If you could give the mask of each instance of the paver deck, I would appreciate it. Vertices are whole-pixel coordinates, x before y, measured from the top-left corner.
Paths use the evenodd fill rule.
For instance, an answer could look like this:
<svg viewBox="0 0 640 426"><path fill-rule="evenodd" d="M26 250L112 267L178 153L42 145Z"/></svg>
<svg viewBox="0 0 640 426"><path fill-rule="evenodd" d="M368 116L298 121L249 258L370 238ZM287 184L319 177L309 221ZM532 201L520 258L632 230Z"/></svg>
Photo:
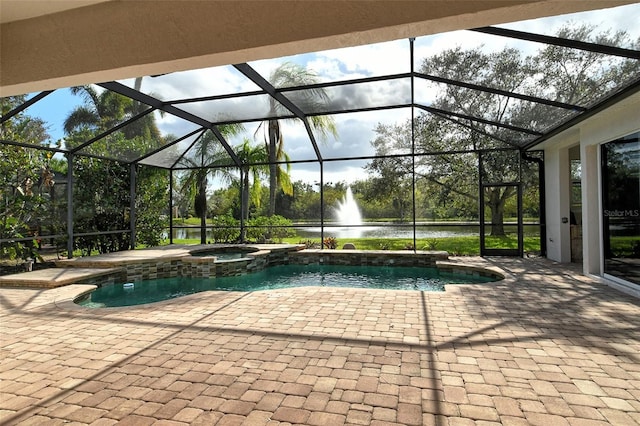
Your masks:
<svg viewBox="0 0 640 426"><path fill-rule="evenodd" d="M29 272L0 276L0 287L28 287L53 288L81 282L88 279L110 274L115 272L120 268L103 268L99 269L93 268L82 268L55 268L43 269Z"/></svg>
<svg viewBox="0 0 640 426"><path fill-rule="evenodd" d="M540 259L471 259L504 268L509 278L497 284L450 286L442 293L316 287L248 293L208 292L145 306L92 310L73 306L68 300L87 286L70 286L50 290L0 289L0 424L183 425L187 424L316 425L431 425L569 425L640 424L640 301L581 275L576 268Z"/></svg>
<svg viewBox="0 0 640 426"><path fill-rule="evenodd" d="M70 259L64 259L56 262L57 265L63 267L82 267L88 265L120 266L145 260L156 259L178 258L189 255L191 252L206 249L212 249L229 246L229 244L178 245L171 245L134 250L123 251L97 255L86 257L78 257ZM295 245L285 244L251 244L248 246L259 249L292 248Z"/></svg>

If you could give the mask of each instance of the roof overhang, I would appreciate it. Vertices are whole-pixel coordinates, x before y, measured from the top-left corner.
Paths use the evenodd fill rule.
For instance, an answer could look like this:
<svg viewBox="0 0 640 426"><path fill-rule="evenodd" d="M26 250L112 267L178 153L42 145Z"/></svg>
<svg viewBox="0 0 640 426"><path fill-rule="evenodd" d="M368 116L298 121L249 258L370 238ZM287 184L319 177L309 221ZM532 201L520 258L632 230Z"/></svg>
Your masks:
<svg viewBox="0 0 640 426"><path fill-rule="evenodd" d="M0 34L0 97L76 85L250 61L299 53L365 44L580 11L612 7L635 2L630 0L586 0L578 2L562 0L494 0L461 1L443 0L407 1L313 1L296 2L280 0L262 1L99 1L89 0L52 2L47 1L0 0L2 15Z"/></svg>

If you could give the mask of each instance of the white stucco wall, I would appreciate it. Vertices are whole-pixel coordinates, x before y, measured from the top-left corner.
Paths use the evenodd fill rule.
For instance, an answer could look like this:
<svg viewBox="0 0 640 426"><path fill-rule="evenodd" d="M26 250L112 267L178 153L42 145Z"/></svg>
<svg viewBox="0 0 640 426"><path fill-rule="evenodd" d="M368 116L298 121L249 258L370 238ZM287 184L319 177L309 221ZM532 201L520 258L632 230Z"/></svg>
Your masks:
<svg viewBox="0 0 640 426"><path fill-rule="evenodd" d="M547 257L558 262L571 262L570 237L570 224L562 222L563 218L570 218L570 171L569 148L579 143L579 133L576 131L565 134L563 139L558 138L557 143L545 150L546 213L547 227Z"/></svg>
<svg viewBox="0 0 640 426"><path fill-rule="evenodd" d="M545 153L546 204L547 224L547 258L561 262L571 262L570 231L569 224L562 224L562 217L569 217L570 199L570 166L568 148L580 144L582 179L582 222L583 244L583 269L585 273L601 275L603 268L602 231L599 145L612 141L640 130L640 93L637 93L612 107L593 116L574 127L547 141L537 148L543 148Z"/></svg>
<svg viewBox="0 0 640 426"><path fill-rule="evenodd" d="M582 176L581 182L582 192L582 220L583 256L583 271L586 273L600 275L602 269L601 228L602 230L601 218L598 214L601 210L600 184L599 149L598 145L588 145L583 143L581 146L581 154Z"/></svg>

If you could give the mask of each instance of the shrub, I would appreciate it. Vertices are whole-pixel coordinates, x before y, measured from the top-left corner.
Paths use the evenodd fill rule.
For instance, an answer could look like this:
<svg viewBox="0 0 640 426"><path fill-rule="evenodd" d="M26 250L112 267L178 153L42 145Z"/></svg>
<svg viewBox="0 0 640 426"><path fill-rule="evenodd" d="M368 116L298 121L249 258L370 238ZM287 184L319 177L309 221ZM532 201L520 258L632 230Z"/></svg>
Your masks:
<svg viewBox="0 0 640 426"><path fill-rule="evenodd" d="M228 215L215 216L213 220L214 226L212 229L212 237L215 243L229 243L238 241L240 237L239 221Z"/></svg>
<svg viewBox="0 0 640 426"><path fill-rule="evenodd" d="M326 248L331 249L336 249L338 245L338 242L336 238L334 237L327 237L323 240L323 244Z"/></svg>
<svg viewBox="0 0 640 426"><path fill-rule="evenodd" d="M280 244L284 238L294 237L296 234L294 229L292 227L292 221L276 214L272 216L260 216L248 221L247 235L247 239L259 242L278 241Z"/></svg>
<svg viewBox="0 0 640 426"><path fill-rule="evenodd" d="M306 240L300 241L297 243L305 246L305 249L315 249L319 248L320 244L321 243L308 239Z"/></svg>
<svg viewBox="0 0 640 426"><path fill-rule="evenodd" d="M439 246L439 241L435 238L431 238L433 239L428 239L426 244L425 247L426 250L437 250L438 244Z"/></svg>
<svg viewBox="0 0 640 426"><path fill-rule="evenodd" d="M162 243L163 237L162 230L167 229L169 221L167 215L148 214L148 212L141 212L141 214L136 217L136 237L137 243L150 247L158 246Z"/></svg>

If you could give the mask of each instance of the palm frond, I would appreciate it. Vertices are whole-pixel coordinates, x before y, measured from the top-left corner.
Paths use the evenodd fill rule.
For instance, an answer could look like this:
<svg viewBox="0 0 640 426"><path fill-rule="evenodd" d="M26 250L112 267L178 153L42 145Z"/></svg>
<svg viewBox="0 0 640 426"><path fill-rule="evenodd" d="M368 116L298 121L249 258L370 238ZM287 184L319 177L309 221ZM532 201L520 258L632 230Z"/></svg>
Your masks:
<svg viewBox="0 0 640 426"><path fill-rule="evenodd" d="M312 116L310 126L319 132L323 140L327 138L330 134L336 138L338 137L337 127L333 118L329 116Z"/></svg>
<svg viewBox="0 0 640 426"><path fill-rule="evenodd" d="M65 120L63 125L64 131L68 134L72 133L74 130L78 130L84 128L92 128L98 126L100 123L100 119L91 109L85 106L79 106L71 112L69 116Z"/></svg>
<svg viewBox="0 0 640 426"><path fill-rule="evenodd" d="M93 86L89 85L82 86L78 86L70 87L70 90L73 95L78 95L82 97L86 105L91 105L95 108L99 104L99 100L100 96Z"/></svg>
<svg viewBox="0 0 640 426"><path fill-rule="evenodd" d="M290 179L290 175L283 168L279 167L277 169L277 178L279 185L283 192L287 195L293 195L293 185Z"/></svg>

